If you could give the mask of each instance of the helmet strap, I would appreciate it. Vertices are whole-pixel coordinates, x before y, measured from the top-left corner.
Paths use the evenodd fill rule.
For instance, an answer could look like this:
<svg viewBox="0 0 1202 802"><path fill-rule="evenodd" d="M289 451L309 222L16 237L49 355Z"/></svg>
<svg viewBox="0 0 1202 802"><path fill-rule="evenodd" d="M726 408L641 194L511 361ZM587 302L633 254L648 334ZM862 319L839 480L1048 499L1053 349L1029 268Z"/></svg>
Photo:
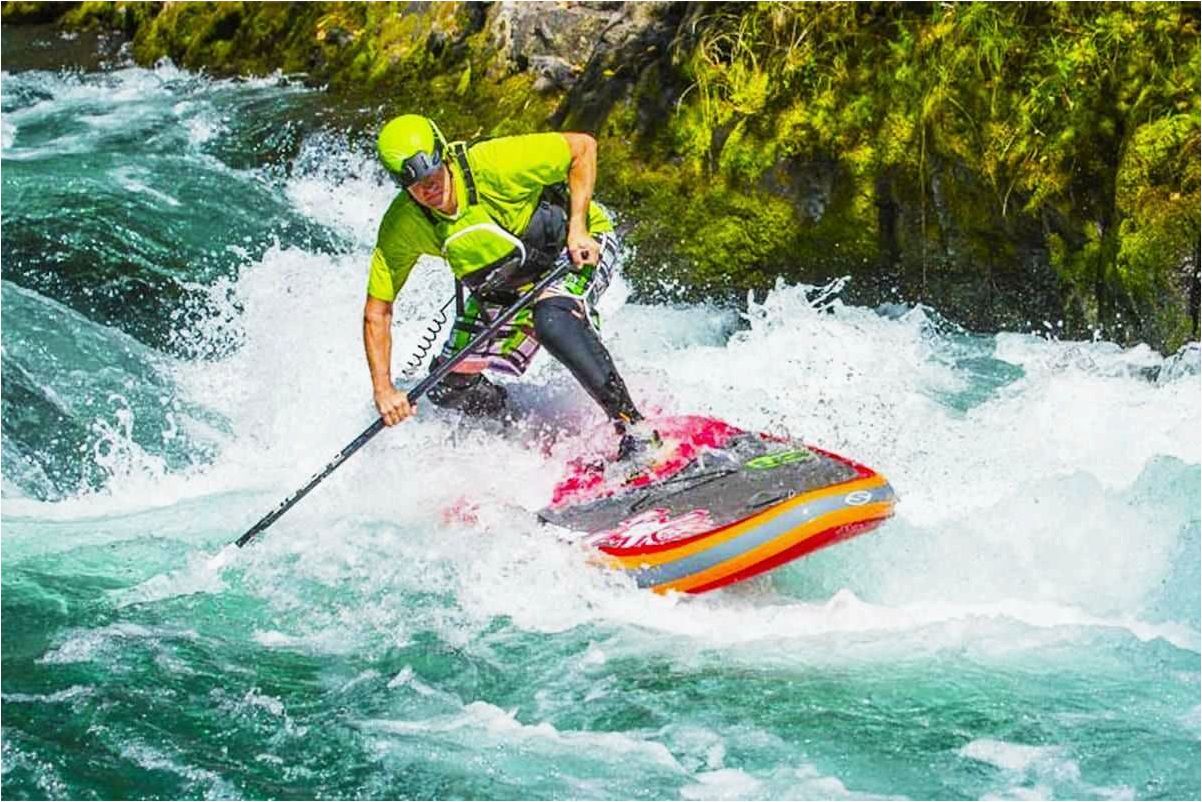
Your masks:
<svg viewBox="0 0 1202 802"><path fill-rule="evenodd" d="M440 153L445 153L447 148L447 140L433 119L427 118L435 136L435 146L440 149Z"/></svg>

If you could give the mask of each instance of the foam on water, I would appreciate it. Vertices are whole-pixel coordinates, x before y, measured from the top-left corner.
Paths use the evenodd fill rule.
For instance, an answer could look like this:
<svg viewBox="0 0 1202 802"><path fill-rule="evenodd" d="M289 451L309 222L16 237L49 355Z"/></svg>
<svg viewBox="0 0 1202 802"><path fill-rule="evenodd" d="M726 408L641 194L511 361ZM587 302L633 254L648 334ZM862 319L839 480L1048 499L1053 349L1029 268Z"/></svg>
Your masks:
<svg viewBox="0 0 1202 802"><path fill-rule="evenodd" d="M15 144L16 138L16 125L7 118L0 120L0 146L5 150L9 149Z"/></svg>
<svg viewBox="0 0 1202 802"><path fill-rule="evenodd" d="M842 800L903 800L905 796L879 795L849 790L837 777L822 774L815 766L806 763L800 766L777 769L762 779L740 769L723 769L697 773L691 782L680 789L680 798L687 800L821 799Z"/></svg>
<svg viewBox="0 0 1202 802"><path fill-rule="evenodd" d="M985 795L983 799L1046 799L1056 796L1052 788L1069 786L1081 789L1081 795L1099 799L1129 799L1135 796L1134 789L1126 786L1110 787L1093 786L1081 781L1081 770L1077 761L1067 756L1067 749L1059 746L1033 746L989 739L976 739L958 750L959 755L1000 769L1007 783L1012 783L1002 793Z"/></svg>
<svg viewBox="0 0 1202 802"><path fill-rule="evenodd" d="M48 694L26 694L22 693L2 694L3 702L46 703L56 703L90 695L94 689L90 686L73 685L63 690Z"/></svg>
<svg viewBox="0 0 1202 802"><path fill-rule="evenodd" d="M424 757L430 765L451 767L473 759L469 756L480 753L491 754L502 777L530 760L555 767L541 782L553 796L594 797L607 788L627 788L631 794L651 781L674 782L688 776L671 752L657 740L616 732L563 731L546 722L525 725L515 717L515 713L484 702L472 702L454 712L417 721L371 719L356 725L371 739L375 751L387 765L393 755L402 760L409 759L414 743L420 743Z"/></svg>
<svg viewBox="0 0 1202 802"><path fill-rule="evenodd" d="M38 759L35 755L12 744L11 738L0 735L0 776L7 778L16 773L26 771L33 775L33 786L48 799L65 799L71 797L71 792L57 772L53 763Z"/></svg>
<svg viewBox="0 0 1202 802"><path fill-rule="evenodd" d="M123 744L120 753L121 757L132 762L143 770L150 772L164 772L175 775L186 781L189 792L206 799L238 799L240 795L234 785L215 772L205 769L192 766L159 748L134 741Z"/></svg>
<svg viewBox="0 0 1202 802"><path fill-rule="evenodd" d="M1019 745L988 739L979 739L971 742L959 750L959 755L987 763L1008 771L1025 772L1036 766L1048 766L1051 771L1073 778L1079 777L1079 769L1074 761L1063 759L1063 748Z"/></svg>
<svg viewBox="0 0 1202 802"><path fill-rule="evenodd" d="M105 657L121 649L123 643L133 640L142 640L156 647L162 642L183 639L195 639L199 635L193 630L175 626L150 627L129 623L118 623L95 629L81 629L69 631L61 644L52 648L39 658L39 662L47 664L65 664L90 661Z"/></svg>
<svg viewBox="0 0 1202 802"><path fill-rule="evenodd" d="M209 82L164 62L152 70L130 67L105 73L47 72L22 73L17 93L5 96L5 124L12 133L4 141L4 159L22 161L92 153L104 147L106 139L123 139L150 130L146 125L163 107L181 112L185 119L192 119L188 112L208 106L174 103L181 90L202 94L220 94L230 82ZM64 107L72 109L76 124L53 139L50 143L35 147L15 147L19 129L35 129L60 116ZM259 79L258 85L266 87L279 84Z"/></svg>

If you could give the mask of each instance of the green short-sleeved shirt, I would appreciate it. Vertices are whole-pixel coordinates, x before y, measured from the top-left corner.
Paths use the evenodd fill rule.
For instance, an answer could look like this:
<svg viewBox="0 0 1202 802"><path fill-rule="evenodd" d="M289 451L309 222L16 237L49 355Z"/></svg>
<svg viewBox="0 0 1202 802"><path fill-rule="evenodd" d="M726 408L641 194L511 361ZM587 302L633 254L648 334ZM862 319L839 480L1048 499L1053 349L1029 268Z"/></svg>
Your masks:
<svg viewBox="0 0 1202 802"><path fill-rule="evenodd" d="M552 132L490 139L477 143L468 150L468 161L475 184L480 208L468 207L465 180L453 159L447 159L459 204L458 214L453 219L432 211L429 217L406 191L401 191L392 202L381 223L371 261L368 289L369 296L388 302L394 300L417 260L423 255L441 256L444 242L449 235L469 222L467 216L478 218L482 212L507 231L520 235L528 225L544 188L567 180L571 157L567 139L561 134ZM614 230L612 221L600 205L591 203L588 217L589 232L595 234ZM450 264L458 278L479 266Z"/></svg>

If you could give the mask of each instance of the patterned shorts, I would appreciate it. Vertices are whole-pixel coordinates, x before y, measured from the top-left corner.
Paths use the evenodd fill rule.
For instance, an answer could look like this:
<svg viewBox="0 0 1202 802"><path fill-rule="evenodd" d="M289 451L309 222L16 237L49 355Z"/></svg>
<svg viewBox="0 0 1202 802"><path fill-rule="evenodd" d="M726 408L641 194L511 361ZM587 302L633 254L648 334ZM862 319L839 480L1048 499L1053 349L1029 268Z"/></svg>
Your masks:
<svg viewBox="0 0 1202 802"><path fill-rule="evenodd" d="M541 346L535 337L533 308L533 304L522 310L489 341L487 345L460 363L465 372L484 370L496 371L516 376L522 375ZM594 305L609 286L613 274L620 263L620 240L613 232L596 235L601 254L597 264L569 272L549 287L545 294L564 296L582 301L594 327L600 330L600 319ZM470 295L464 305L463 314L457 316L441 354L444 359L449 358L462 349L488 325L481 313L482 308L489 320L505 309L505 305L479 301ZM570 259L566 247L557 258L557 267Z"/></svg>

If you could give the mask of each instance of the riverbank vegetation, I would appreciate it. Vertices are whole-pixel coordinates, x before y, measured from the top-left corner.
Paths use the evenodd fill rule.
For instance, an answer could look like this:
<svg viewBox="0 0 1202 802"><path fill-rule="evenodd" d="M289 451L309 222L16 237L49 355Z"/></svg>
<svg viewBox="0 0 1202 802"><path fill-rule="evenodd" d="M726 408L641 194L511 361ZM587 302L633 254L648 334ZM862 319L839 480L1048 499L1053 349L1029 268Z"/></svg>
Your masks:
<svg viewBox="0 0 1202 802"><path fill-rule="evenodd" d="M1044 329L1074 337L1100 335L1170 350L1198 336L1199 192L1199 13L1196 5L1169 3L870 3L638 4L635 10L591 4L545 10L532 36L518 36L524 10L507 3L85 3L48 10L45 3L5 3L5 23L49 15L67 27L104 26L130 36L132 57L146 65L162 58L217 74L300 73L351 103L370 104L380 119L407 109L432 115L459 138L556 127L592 130L602 141L601 195L619 209L638 251L630 272L646 293L670 285L709 295L767 288L778 278L815 283L846 274L859 301L925 301L970 328Z"/></svg>

